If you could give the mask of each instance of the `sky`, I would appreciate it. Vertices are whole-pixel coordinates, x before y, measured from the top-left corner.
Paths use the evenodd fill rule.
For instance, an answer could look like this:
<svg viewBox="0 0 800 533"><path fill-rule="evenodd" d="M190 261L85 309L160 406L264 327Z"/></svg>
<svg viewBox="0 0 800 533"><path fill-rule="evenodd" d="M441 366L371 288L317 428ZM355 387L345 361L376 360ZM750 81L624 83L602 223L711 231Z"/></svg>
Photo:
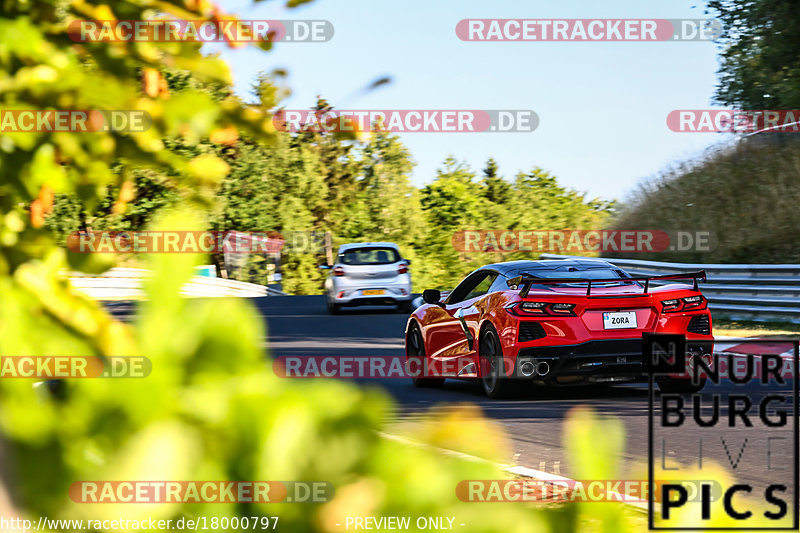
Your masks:
<svg viewBox="0 0 800 533"><path fill-rule="evenodd" d="M555 175L561 184L587 194L587 198L624 199L639 183L676 164L696 158L710 145L727 141L727 134L670 132L666 124L667 113L676 109L711 109L718 68L718 46L711 41L666 42L466 42L456 37L456 23L465 18L628 18L707 19L703 2L678 0L578 0L557 2L534 0L461 0L454 2L423 0L319 0L288 10L279 0L254 3L249 0L220 0L223 9L244 19L323 19L331 22L336 34L326 43L277 43L269 53L252 47L236 49L213 45L231 65L237 94L247 96L258 73L285 67L292 95L282 103L286 109L306 109L314 105L318 94L340 109L532 109L541 120L535 132L483 133L399 133L417 163L411 180L419 187L433 180L444 159L450 155L469 164L479 174L489 156L498 160L501 175L510 179L520 172L539 166ZM381 76L390 76L393 82L368 92L360 90Z"/></svg>

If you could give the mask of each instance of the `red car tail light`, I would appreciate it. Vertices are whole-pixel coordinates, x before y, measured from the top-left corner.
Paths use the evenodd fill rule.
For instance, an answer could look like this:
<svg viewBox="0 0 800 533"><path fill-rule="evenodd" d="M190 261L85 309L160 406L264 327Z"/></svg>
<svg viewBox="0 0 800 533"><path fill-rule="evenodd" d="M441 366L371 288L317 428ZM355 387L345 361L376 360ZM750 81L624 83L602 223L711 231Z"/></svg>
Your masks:
<svg viewBox="0 0 800 533"><path fill-rule="evenodd" d="M515 316L575 316L574 311L575 304L536 302L522 301L524 302L517 302L506 307L506 311Z"/></svg>
<svg viewBox="0 0 800 533"><path fill-rule="evenodd" d="M684 303L683 310L695 309L701 309L705 307L706 300L702 295L692 296L693 297L681 298Z"/></svg>
<svg viewBox="0 0 800 533"><path fill-rule="evenodd" d="M545 309L546 303L542 302L518 302L506 307L507 312L516 316L542 316L546 315Z"/></svg>
<svg viewBox="0 0 800 533"><path fill-rule="evenodd" d="M555 315L559 315L574 316L574 312L575 304L555 303L551 304L549 309L551 313Z"/></svg>
<svg viewBox="0 0 800 533"><path fill-rule="evenodd" d="M682 306L682 303L680 299L670 299L661 301L662 307L662 312L672 312L680 310Z"/></svg>
<svg viewBox="0 0 800 533"><path fill-rule="evenodd" d="M664 300L661 302L662 306L662 312L673 312L704 309L707 301L702 295Z"/></svg>
<svg viewBox="0 0 800 533"><path fill-rule="evenodd" d="M345 275L343 267L339 266L338 266L333 269L333 275L339 277L343 276Z"/></svg>
<svg viewBox="0 0 800 533"><path fill-rule="evenodd" d="M398 274L404 274L408 272L408 269L406 264L402 263L398 266Z"/></svg>

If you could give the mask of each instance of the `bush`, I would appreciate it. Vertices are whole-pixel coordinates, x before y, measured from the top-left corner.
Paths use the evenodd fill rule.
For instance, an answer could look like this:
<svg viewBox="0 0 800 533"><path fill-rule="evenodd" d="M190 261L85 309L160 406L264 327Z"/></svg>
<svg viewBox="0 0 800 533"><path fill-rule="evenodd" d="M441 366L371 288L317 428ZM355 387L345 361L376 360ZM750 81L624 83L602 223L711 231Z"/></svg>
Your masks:
<svg viewBox="0 0 800 533"><path fill-rule="evenodd" d="M636 253L627 257L668 261L719 263L800 263L800 227L796 222L796 207L800 201L800 143L790 138L763 139L763 135L758 140L742 141L732 147L710 151L704 158L673 169L642 185L627 201L613 224L614 229L649 229L709 231L716 236L719 245L710 252L660 252L656 254ZM619 252L615 257L626 257Z"/></svg>

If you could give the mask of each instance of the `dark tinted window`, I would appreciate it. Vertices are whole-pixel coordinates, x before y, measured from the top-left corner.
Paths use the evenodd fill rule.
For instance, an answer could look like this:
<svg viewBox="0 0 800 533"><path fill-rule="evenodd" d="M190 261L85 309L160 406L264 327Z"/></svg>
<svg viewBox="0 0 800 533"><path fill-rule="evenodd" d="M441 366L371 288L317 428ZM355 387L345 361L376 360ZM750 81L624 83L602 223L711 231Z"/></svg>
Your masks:
<svg viewBox="0 0 800 533"><path fill-rule="evenodd" d="M497 276L497 274L489 274L469 292L463 300L468 300L486 294L489 290L494 280Z"/></svg>
<svg viewBox="0 0 800 533"><path fill-rule="evenodd" d="M571 279L609 279L622 278L626 277L620 270L609 268L595 268L597 269L575 270L564 271L558 270L545 270L529 272L533 276L541 278L550 279L566 278Z"/></svg>
<svg viewBox="0 0 800 533"><path fill-rule="evenodd" d="M508 283L507 285L508 278L504 276L498 276L494 280L489 292L494 292L508 290L509 288Z"/></svg>
<svg viewBox="0 0 800 533"><path fill-rule="evenodd" d="M380 247L366 247L360 248L350 249L339 255L339 262L348 265L371 265L390 264L400 261L400 255L394 248Z"/></svg>
<svg viewBox="0 0 800 533"><path fill-rule="evenodd" d="M479 271L465 278L452 292L447 300L447 304L452 304L480 296L488 292L493 281L497 278L498 274L491 271Z"/></svg>
<svg viewBox="0 0 800 533"><path fill-rule="evenodd" d="M526 272L522 270L515 275L523 275L528 274L534 277L546 279L570 279L583 280L620 279L620 282L614 282L603 284L606 286L618 285L628 283L638 283L631 281L625 282L624 279L630 277L627 273L617 268L610 267L606 268L577 269L573 268L566 270L538 270ZM565 286L569 286L569 283L559 284ZM585 286L585 283L577 283L575 284ZM559 285L543 285L551 287Z"/></svg>

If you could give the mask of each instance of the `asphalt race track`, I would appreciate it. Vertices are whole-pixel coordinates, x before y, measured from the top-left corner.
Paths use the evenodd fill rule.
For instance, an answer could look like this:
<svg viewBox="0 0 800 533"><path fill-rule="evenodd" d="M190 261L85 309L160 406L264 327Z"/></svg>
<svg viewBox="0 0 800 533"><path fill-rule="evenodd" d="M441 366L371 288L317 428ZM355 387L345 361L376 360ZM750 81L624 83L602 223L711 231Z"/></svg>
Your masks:
<svg viewBox="0 0 800 533"><path fill-rule="evenodd" d="M505 462L573 478L563 444L563 424L566 413L573 407L587 404L600 414L615 416L623 421L627 436L621 476L637 476L624 479L639 479L646 474L648 454L648 389L646 384L549 388L533 387L530 392L508 400L492 400L486 397L479 383L448 379L442 389L419 389L405 379L357 379L358 386L381 387L395 398L398 410L388 429L412 425L431 408L445 409L459 404L470 403L477 405L486 416L501 424L512 442L513 452ZM283 296L252 299L268 328L268 346L271 356L404 356L403 334L407 316L391 308L354 308L335 316L327 313L323 296ZM705 464L714 460L726 466L739 482L763 485L766 480L784 482L791 488L793 461L790 448L785 445L792 442L792 418L786 428L770 429L769 436L785 439L774 443L768 465L765 434L758 422L758 401L766 394L791 390L792 381L788 380L779 390L749 386L745 389L727 382L716 385L708 384L703 391L703 417L707 418L713 392L746 393L755 406L749 411L755 427L726 427L728 410L723 401L720 417L722 423L711 431L693 424L657 431L654 440L657 460L661 461L662 448L668 466L676 465L671 460L689 466L698 466L699 439L703 438L702 453ZM113 314L124 320L134 311L134 305L120 302L107 305ZM687 420L692 417L687 408Z"/></svg>
<svg viewBox="0 0 800 533"><path fill-rule="evenodd" d="M513 443L513 456L507 458L507 462L572 477L562 441L564 417L568 410L579 405L589 405L599 413L619 417L627 429L626 451L621 460L625 473L646 472L647 454L648 389L647 384L559 388L555 389L534 387L531 393L509 400L491 400L485 397L479 383L447 380L443 389L422 389L414 387L408 378L359 380L360 386L378 386L387 390L398 402L397 423L411 423L427 410L435 406L443 408L465 402L476 403L485 414L504 426ZM407 316L389 308L356 308L335 316L327 314L323 296L289 296L254 300L268 326L269 346L272 356L329 356L404 355L403 332ZM755 406L751 412L757 428L715 428L713 438L709 438L709 429L690 424L656 435L657 449L662 448L659 435L668 435L662 446L667 458L697 465L699 438L703 438L703 460L736 463L735 476L739 481L760 484L768 477L772 480L783 479L791 486L792 458L790 451L773 450L770 459L771 475L764 476L767 469L765 441L759 438L757 399L767 391L747 390ZM704 391L704 402L714 391L743 392L729 382L717 386L707 385ZM784 430L769 430L788 440L780 442L792 443L791 422ZM723 404L720 419L727 423L727 408ZM742 449L743 438L748 438L748 444Z"/></svg>

